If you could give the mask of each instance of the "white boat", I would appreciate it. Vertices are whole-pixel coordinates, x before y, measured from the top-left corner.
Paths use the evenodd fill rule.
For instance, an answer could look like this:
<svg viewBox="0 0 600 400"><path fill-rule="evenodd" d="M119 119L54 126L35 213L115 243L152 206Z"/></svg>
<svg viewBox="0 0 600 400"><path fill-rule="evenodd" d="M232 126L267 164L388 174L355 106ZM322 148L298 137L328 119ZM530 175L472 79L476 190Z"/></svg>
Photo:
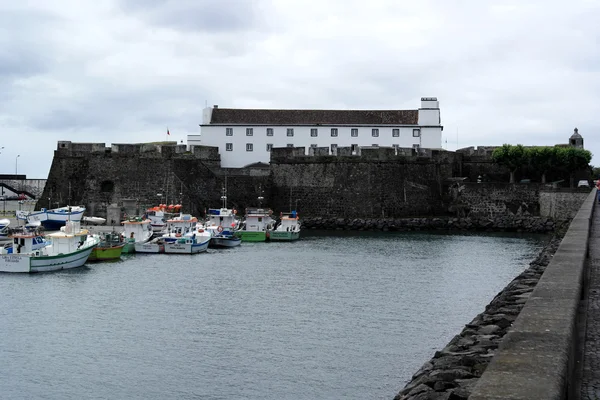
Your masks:
<svg viewBox="0 0 600 400"><path fill-rule="evenodd" d="M106 220L105 218L97 217L90 217L84 216L82 219L83 222L90 224L98 225L103 224L107 221Z"/></svg>
<svg viewBox="0 0 600 400"><path fill-rule="evenodd" d="M151 225L154 232L162 232L166 230L167 224L167 220L172 218L178 213L181 208L181 205L171 205L161 204L158 206L147 209L145 214L147 218L151 221Z"/></svg>
<svg viewBox="0 0 600 400"><path fill-rule="evenodd" d="M123 228L123 234L125 244L122 253L131 253L135 252L135 243L146 243L151 239L153 232L150 224L150 220L137 217L134 217L122 222Z"/></svg>
<svg viewBox="0 0 600 400"><path fill-rule="evenodd" d="M28 212L20 210L15 212L18 219L26 221L27 224L31 224L33 225L40 224L47 230L51 231L58 230L65 225L67 221L80 222L85 211L85 207L81 206L68 206L52 209L47 209L43 208L39 211Z"/></svg>
<svg viewBox="0 0 600 400"><path fill-rule="evenodd" d="M10 230L9 226L10 224L10 220L8 219L0 219L0 240L8 238L8 237Z"/></svg>
<svg viewBox="0 0 600 400"><path fill-rule="evenodd" d="M0 272L43 272L75 268L84 265L93 249L101 241L98 236L90 235L88 231L80 228L79 222L69 221L61 231L49 234L44 237L36 233L20 233L12 236L13 241L0 249Z"/></svg>
<svg viewBox="0 0 600 400"><path fill-rule="evenodd" d="M270 232L269 239L272 241L291 241L299 239L300 235L301 226L299 222L299 217L296 211L292 211L291 213L280 213L280 221L274 230Z"/></svg>
<svg viewBox="0 0 600 400"><path fill-rule="evenodd" d="M135 253L146 253L157 254L165 252L165 237L158 237L144 243L135 243Z"/></svg>
<svg viewBox="0 0 600 400"><path fill-rule="evenodd" d="M169 240L165 240L165 246L164 244L165 253L170 254L194 254L206 251L209 245L210 240L210 236L206 235L199 235L193 232L177 238Z"/></svg>
<svg viewBox="0 0 600 400"><path fill-rule="evenodd" d="M239 237L244 241L261 241L263 242L269 239L270 233L275 222L271 217L272 213L271 209L255 208L248 208L246 211L245 219L241 226L240 230L235 231L235 235Z"/></svg>
<svg viewBox="0 0 600 400"><path fill-rule="evenodd" d="M187 234L191 234L198 230L198 219L189 214L183 214L183 213L179 215L166 221L166 225L165 232L162 237L178 238Z"/></svg>
<svg viewBox="0 0 600 400"><path fill-rule="evenodd" d="M235 209L228 209L226 205L227 196L226 195L226 190L224 187L221 199L223 203L221 209L208 209L207 220L204 226L204 229L211 233L212 237L209 246L212 247L234 247L241 244L241 239L235 236L235 232L239 226L239 221L236 216L237 212Z"/></svg>

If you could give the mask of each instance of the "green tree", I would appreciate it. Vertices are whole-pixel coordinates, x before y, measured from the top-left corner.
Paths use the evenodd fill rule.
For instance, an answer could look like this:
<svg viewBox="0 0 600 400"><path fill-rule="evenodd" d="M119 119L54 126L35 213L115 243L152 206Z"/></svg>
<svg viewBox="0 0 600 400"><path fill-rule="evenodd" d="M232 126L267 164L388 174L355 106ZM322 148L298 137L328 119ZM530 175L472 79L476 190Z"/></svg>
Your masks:
<svg viewBox="0 0 600 400"><path fill-rule="evenodd" d="M556 166L557 162L558 153L559 147L541 146L539 147L535 147L528 149L529 162L532 168L538 171L541 175L541 182L546 184L546 174Z"/></svg>
<svg viewBox="0 0 600 400"><path fill-rule="evenodd" d="M569 175L570 179L570 187L574 187L574 177L576 172L583 170L588 169L592 157L592 153L587 150L570 147L562 147L564 148L559 148L557 160L560 167L564 168Z"/></svg>
<svg viewBox="0 0 600 400"><path fill-rule="evenodd" d="M515 146L507 144L504 144L502 147L496 148L492 154L492 159L493 161L505 166L510 170L510 183L515 183L515 173L522 165L528 163L528 150L520 144Z"/></svg>

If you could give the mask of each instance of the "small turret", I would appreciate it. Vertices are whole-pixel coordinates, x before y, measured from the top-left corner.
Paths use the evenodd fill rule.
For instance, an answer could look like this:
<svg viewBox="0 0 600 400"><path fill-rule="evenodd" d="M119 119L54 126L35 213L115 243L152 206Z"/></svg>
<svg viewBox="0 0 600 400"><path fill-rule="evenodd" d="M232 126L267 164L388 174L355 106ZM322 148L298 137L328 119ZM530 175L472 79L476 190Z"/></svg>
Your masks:
<svg viewBox="0 0 600 400"><path fill-rule="evenodd" d="M578 128L574 128L574 132L571 136L569 140L569 145L576 148L583 149L584 148L584 144L582 136L578 133Z"/></svg>

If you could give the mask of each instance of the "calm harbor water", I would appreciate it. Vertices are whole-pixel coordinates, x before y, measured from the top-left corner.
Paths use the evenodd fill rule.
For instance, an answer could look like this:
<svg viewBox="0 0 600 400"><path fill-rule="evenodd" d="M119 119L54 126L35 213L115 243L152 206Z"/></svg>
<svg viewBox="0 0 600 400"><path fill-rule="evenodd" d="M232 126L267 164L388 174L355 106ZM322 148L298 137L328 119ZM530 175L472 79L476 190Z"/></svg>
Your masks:
<svg viewBox="0 0 600 400"><path fill-rule="evenodd" d="M130 255L115 263L100 263L65 272L27 275L0 274L0 357L3 367L0 376L0 394L6 399L335 399L391 399L415 371L469 322L509 282L526 267L548 240L546 236L456 235L410 233L384 234L357 232L338 234L308 232L296 243L244 243L238 248L190 256Z"/></svg>

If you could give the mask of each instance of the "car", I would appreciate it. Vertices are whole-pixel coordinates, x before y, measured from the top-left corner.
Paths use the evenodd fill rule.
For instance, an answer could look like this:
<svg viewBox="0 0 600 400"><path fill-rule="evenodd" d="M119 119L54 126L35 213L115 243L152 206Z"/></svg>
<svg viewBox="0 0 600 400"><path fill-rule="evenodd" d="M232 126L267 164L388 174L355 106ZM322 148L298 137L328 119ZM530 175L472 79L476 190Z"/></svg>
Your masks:
<svg viewBox="0 0 600 400"><path fill-rule="evenodd" d="M578 183L578 188L581 187L588 187L589 189L590 185L588 180L580 180Z"/></svg>

